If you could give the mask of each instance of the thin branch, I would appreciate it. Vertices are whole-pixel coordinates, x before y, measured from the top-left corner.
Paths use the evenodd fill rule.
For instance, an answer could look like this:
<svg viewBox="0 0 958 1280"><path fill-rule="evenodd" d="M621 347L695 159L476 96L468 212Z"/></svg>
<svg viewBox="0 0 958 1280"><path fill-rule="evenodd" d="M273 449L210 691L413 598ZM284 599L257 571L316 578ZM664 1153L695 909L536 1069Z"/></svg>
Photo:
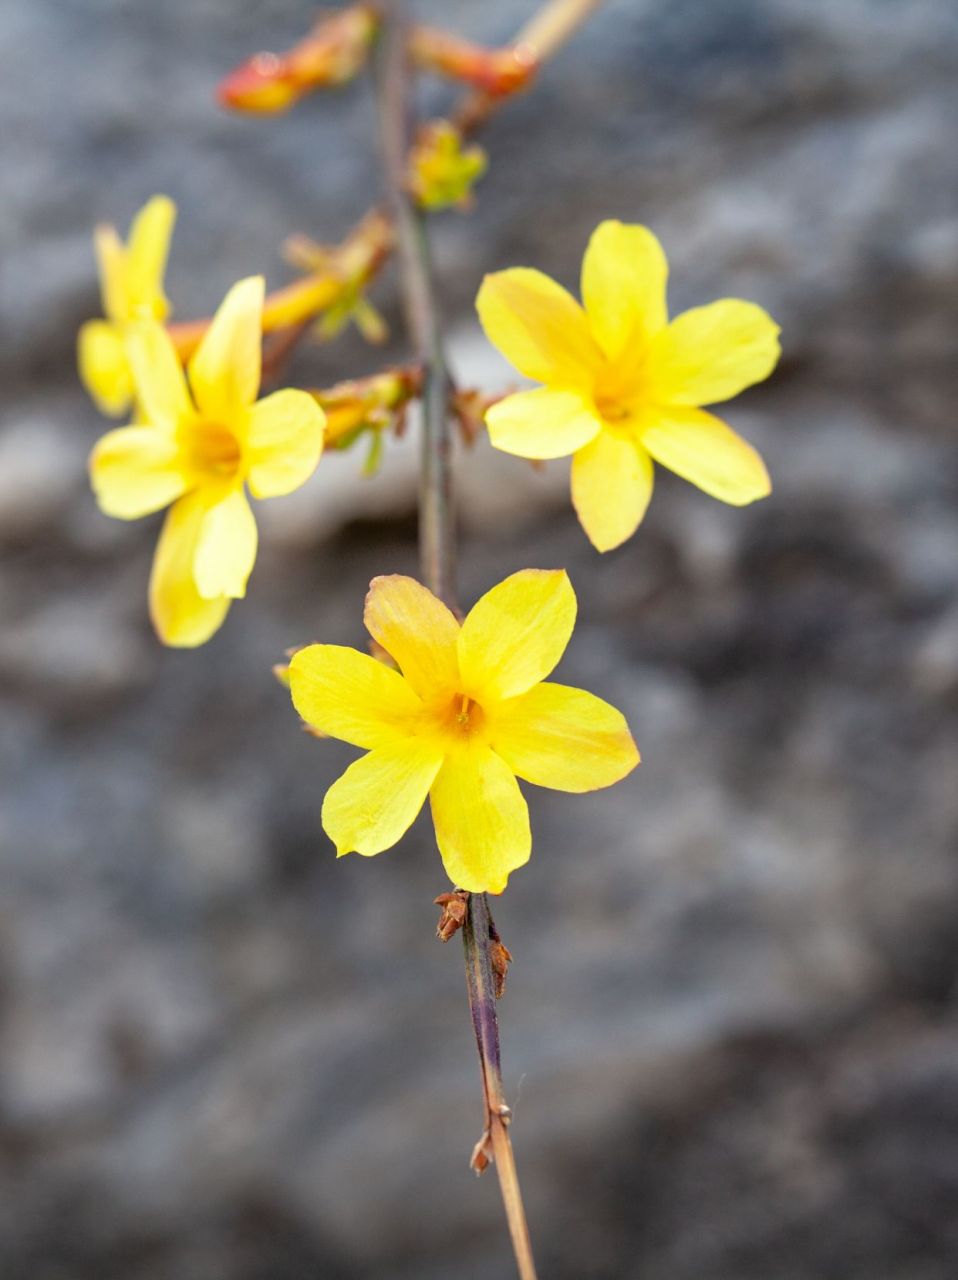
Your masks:
<svg viewBox="0 0 958 1280"><path fill-rule="evenodd" d="M470 894L462 931L466 966L467 988L481 1065L485 1112L485 1128L473 1154L472 1165L480 1174L491 1160L495 1163L520 1280L536 1280L534 1260L509 1131L511 1112L505 1100L501 1077L499 1032L496 1005L497 985L490 954L490 946L496 937L486 894Z"/></svg>
<svg viewBox="0 0 958 1280"><path fill-rule="evenodd" d="M409 81L405 23L399 4L393 4L387 9L376 58L381 144L396 232L406 324L423 369L420 517L420 549L422 573L431 590L448 604L455 604L455 536L453 523L449 433L447 420L450 383L442 344L438 312L431 287L429 252L421 213L413 206L406 189L406 161L410 131Z"/></svg>
<svg viewBox="0 0 958 1280"><path fill-rule="evenodd" d="M539 64L553 57L578 29L602 4L603 0L548 0L521 29L515 40L516 45L530 46Z"/></svg>
<svg viewBox="0 0 958 1280"><path fill-rule="evenodd" d="M421 215L414 209L406 188L405 170L410 134L410 112L406 28L400 2L395 0L387 6L375 65L382 151L396 231L406 323L424 374L420 522L420 548L424 580L433 592L455 608L455 533L451 511L450 439L448 430L449 382L442 345L438 312L432 286L427 241ZM485 1118L484 1131L472 1160L478 1172L492 1159L496 1167L520 1280L537 1280L531 1246L508 1129L510 1115L502 1090L495 982L491 957L494 934L486 894L471 894L463 929L469 1000L481 1065Z"/></svg>
<svg viewBox="0 0 958 1280"><path fill-rule="evenodd" d="M551 59L600 6L604 0L546 0L523 26L512 42L513 53L520 63L538 68ZM473 134L509 97L476 90L463 95L453 112L452 119L463 134Z"/></svg>

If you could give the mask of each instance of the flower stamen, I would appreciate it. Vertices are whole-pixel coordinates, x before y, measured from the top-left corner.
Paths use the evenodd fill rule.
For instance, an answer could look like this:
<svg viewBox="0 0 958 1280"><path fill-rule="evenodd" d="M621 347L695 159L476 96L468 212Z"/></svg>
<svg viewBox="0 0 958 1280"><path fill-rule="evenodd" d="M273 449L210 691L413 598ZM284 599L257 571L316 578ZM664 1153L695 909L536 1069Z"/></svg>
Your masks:
<svg viewBox="0 0 958 1280"><path fill-rule="evenodd" d="M189 447L195 469L205 475L226 476L234 474L239 467L242 452L235 434L227 427L219 423L201 420L192 424L189 433Z"/></svg>

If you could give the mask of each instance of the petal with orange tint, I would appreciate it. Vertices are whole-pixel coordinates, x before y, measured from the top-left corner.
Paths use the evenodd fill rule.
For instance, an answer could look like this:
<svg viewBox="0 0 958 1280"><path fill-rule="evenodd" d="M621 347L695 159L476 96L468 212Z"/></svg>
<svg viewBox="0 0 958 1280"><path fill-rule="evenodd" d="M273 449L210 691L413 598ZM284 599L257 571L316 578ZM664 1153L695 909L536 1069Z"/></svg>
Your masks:
<svg viewBox="0 0 958 1280"><path fill-rule="evenodd" d="M728 399L769 376L780 357L779 327L762 307L740 299L725 299L683 313L658 335L649 350L648 365L649 394L656 402L694 406L717 403Z"/></svg>
<svg viewBox="0 0 958 1280"><path fill-rule="evenodd" d="M510 872L527 863L531 854L531 835L527 805L510 768L496 753L482 743L474 741L447 757L432 786L430 799L438 846L446 872L453 884L470 892L500 893L505 889Z"/></svg>
<svg viewBox="0 0 958 1280"><path fill-rule="evenodd" d="M525 692L548 675L559 661L571 637L576 615L576 598L567 574L563 570L550 571L529 569L515 573L494 587L477 602L464 621L458 640L458 653L463 690L482 704L512 697Z"/></svg>
<svg viewBox="0 0 958 1280"><path fill-rule="evenodd" d="M194 563L194 577L199 594L208 600L220 597L240 598L245 595L247 581L255 562L258 539L255 518L242 487L237 487L210 506L202 523Z"/></svg>
<svg viewBox="0 0 958 1280"><path fill-rule="evenodd" d="M582 295L592 331L608 360L617 360L629 346L641 347L667 324L666 290L668 267L664 251L656 236L647 227L608 220L599 224L589 241L582 264Z"/></svg>
<svg viewBox="0 0 958 1280"><path fill-rule="evenodd" d="M180 464L178 447L172 433L154 427L137 425L109 431L95 446L90 459L90 479L100 508L108 515L123 519L135 519L161 509L180 497L186 489L187 482Z"/></svg>
<svg viewBox="0 0 958 1280"><path fill-rule="evenodd" d="M561 388L589 387L602 356L593 338L583 309L567 291L543 273L529 268L514 268L485 276L475 303L482 326L489 340L517 370L533 380Z"/></svg>
<svg viewBox="0 0 958 1280"><path fill-rule="evenodd" d="M697 408L664 407L649 412L639 434L642 443L656 461L712 496L731 505L742 506L769 495L771 483L763 460L755 449L718 418Z"/></svg>
<svg viewBox="0 0 958 1280"><path fill-rule="evenodd" d="M442 764L442 754L433 743L409 738L377 747L351 765L327 792L322 809L322 825L341 856L354 851L366 856L372 856L393 846L413 823Z"/></svg>
<svg viewBox="0 0 958 1280"><path fill-rule="evenodd" d="M119 416L129 408L133 395L133 378L125 344L120 328L109 321L94 320L82 324L78 337L78 367L81 380L101 411L110 416Z"/></svg>
<svg viewBox="0 0 958 1280"><path fill-rule="evenodd" d="M161 320L168 314L169 306L163 287L163 280L176 213L176 206L167 196L157 195L150 199L133 220L128 237L126 262L127 278L127 294L130 318L143 317Z"/></svg>
<svg viewBox="0 0 958 1280"><path fill-rule="evenodd" d="M222 624L230 606L230 598L205 599L198 593L193 574L193 565L201 529L209 504L208 496L200 492L186 495L173 505L167 515L155 553L149 588L151 617L160 639L168 645L176 647L195 647L206 642Z"/></svg>
<svg viewBox="0 0 958 1280"><path fill-rule="evenodd" d="M497 708L491 731L491 745L517 776L537 785L568 792L583 792L606 787L625 777L639 762L639 755L624 717L614 707L586 691L544 681L519 697L504 702Z"/></svg>
<svg viewBox="0 0 958 1280"><path fill-rule="evenodd" d="M619 546L635 532L647 509L653 489L653 469L649 454L632 440L608 430L604 430L574 456L571 473L572 500L583 529L597 550L604 552Z"/></svg>
<svg viewBox="0 0 958 1280"><path fill-rule="evenodd" d="M415 579L401 575L387 575L373 578L365 601L364 622L371 635L395 661L414 690L424 699L446 691L455 691L460 680L456 646L461 626L446 605Z"/></svg>
<svg viewBox="0 0 958 1280"><path fill-rule="evenodd" d="M199 409L210 419L227 425L255 401L259 389L261 372L261 321L265 286L263 277L255 276L240 281L231 288L220 305L189 364L190 384Z"/></svg>
<svg viewBox="0 0 958 1280"><path fill-rule="evenodd" d="M127 347L137 400L147 420L152 424L172 429L185 419L195 416L184 374L171 339L163 326L153 321L145 321L130 328L127 338Z"/></svg>
<svg viewBox="0 0 958 1280"><path fill-rule="evenodd" d="M602 425L589 400L573 392L553 390L547 387L510 395L492 405L487 412L485 418L492 446L507 453L531 459L550 459L567 456L583 446L597 434Z"/></svg>
<svg viewBox="0 0 958 1280"><path fill-rule="evenodd" d="M292 699L297 712L308 724L330 736L368 750L409 736L422 708L421 702L405 679L395 671L368 655L348 647L315 644L297 652L290 661L289 676Z"/></svg>
<svg viewBox="0 0 958 1280"><path fill-rule="evenodd" d="M127 285L127 253L114 226L101 224L94 229L94 248L97 261L102 303L106 318L117 323L124 323L131 319Z"/></svg>
<svg viewBox="0 0 958 1280"><path fill-rule="evenodd" d="M322 453L325 422L325 414L311 395L294 387L277 391L254 404L249 413L247 433L247 459L249 487L255 498L264 498L285 495L301 487L313 473Z"/></svg>

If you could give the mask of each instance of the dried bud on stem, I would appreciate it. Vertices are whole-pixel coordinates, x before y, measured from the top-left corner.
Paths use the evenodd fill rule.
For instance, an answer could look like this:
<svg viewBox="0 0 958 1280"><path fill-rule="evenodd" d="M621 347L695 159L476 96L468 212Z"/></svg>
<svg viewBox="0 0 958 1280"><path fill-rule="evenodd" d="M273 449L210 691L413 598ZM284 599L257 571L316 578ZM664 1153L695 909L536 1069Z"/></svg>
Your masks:
<svg viewBox="0 0 958 1280"><path fill-rule="evenodd" d="M456 388L451 397L450 408L458 426L461 439L465 445L471 447L479 436L486 430L485 417L486 413L491 406L506 396L509 392L487 393L475 388Z"/></svg>
<svg viewBox="0 0 958 1280"><path fill-rule="evenodd" d="M469 894L461 889L441 894L434 899L434 903L442 908L437 927L437 935L440 941L447 942L462 926L465 920L468 908Z"/></svg>
<svg viewBox="0 0 958 1280"><path fill-rule="evenodd" d="M491 940L489 951L491 965L495 982L495 996L497 1000L503 997L509 967L513 956L497 936Z"/></svg>

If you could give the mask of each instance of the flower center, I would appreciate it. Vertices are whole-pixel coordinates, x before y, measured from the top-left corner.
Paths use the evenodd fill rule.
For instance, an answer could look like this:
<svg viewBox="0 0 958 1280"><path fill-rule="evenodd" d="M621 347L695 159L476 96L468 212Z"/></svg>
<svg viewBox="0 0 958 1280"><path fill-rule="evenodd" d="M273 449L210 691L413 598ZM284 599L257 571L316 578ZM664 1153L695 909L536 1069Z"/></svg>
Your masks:
<svg viewBox="0 0 958 1280"><path fill-rule="evenodd" d="M457 692L450 701L441 709L439 717L444 731L457 738L470 736L482 730L485 720L485 714L482 707L468 695Z"/></svg>
<svg viewBox="0 0 958 1280"><path fill-rule="evenodd" d="M596 409L605 422L612 426L621 425L632 416L643 395L641 366L633 360L622 359L604 364L597 372L593 389L593 396Z"/></svg>
<svg viewBox="0 0 958 1280"><path fill-rule="evenodd" d="M190 424L188 446L195 469L208 476L231 476L238 470L242 452L238 441L231 430L219 423L201 420Z"/></svg>
<svg viewBox="0 0 958 1280"><path fill-rule="evenodd" d="M629 409L623 401L611 395L597 394L595 398L596 407L603 420L610 423L623 422L629 415Z"/></svg>

